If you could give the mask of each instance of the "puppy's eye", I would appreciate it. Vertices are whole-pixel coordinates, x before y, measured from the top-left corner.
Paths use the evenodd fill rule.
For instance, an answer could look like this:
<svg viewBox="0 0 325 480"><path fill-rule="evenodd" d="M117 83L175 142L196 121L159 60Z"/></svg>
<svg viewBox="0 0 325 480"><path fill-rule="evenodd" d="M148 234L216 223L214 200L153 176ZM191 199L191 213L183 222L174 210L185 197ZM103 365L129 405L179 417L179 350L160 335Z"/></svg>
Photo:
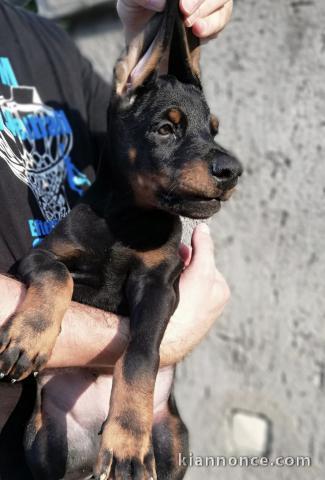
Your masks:
<svg viewBox="0 0 325 480"><path fill-rule="evenodd" d="M164 136L168 136L173 134L174 133L174 129L173 129L172 125L168 124L164 124L160 126L157 131L159 135Z"/></svg>

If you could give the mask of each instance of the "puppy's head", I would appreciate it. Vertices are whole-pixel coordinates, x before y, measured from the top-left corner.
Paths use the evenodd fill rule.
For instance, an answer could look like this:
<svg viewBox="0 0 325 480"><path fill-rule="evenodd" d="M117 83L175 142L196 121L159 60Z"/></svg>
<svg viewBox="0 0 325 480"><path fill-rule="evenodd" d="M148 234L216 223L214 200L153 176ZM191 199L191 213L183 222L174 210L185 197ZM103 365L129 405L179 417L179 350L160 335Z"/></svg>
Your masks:
<svg viewBox="0 0 325 480"><path fill-rule="evenodd" d="M199 49L198 40L186 31L177 11L171 12L177 2L170 0L166 13L161 20L162 24L144 63L146 67L142 71L138 67L138 77L132 79L131 89L128 84L132 67L131 57L136 58L135 51L140 46L130 48L128 54L120 59L115 68L115 92L111 102L109 120L112 156L114 160L113 173L126 187L131 193L135 204L146 208L157 208L193 218L207 218L219 210L220 202L229 198L242 171L241 166L237 159L219 146L214 138L218 131L218 121L210 112L202 90L199 69ZM159 62L169 47L168 74L158 75ZM173 39L168 45L168 37Z"/></svg>

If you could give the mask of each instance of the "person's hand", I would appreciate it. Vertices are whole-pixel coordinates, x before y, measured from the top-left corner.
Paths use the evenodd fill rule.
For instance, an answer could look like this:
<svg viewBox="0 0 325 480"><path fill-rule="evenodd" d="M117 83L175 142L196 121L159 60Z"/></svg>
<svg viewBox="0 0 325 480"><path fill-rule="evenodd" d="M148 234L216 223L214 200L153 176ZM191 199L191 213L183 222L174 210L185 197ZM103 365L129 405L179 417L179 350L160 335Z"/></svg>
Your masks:
<svg viewBox="0 0 325 480"><path fill-rule="evenodd" d="M191 27L194 34L198 37L207 40L214 38L222 31L230 20L233 8L233 0L180 0L180 8L184 15L185 25L187 27Z"/></svg>
<svg viewBox="0 0 325 480"><path fill-rule="evenodd" d="M200 38L208 40L215 37L226 26L230 19L233 7L233 0L180 0L180 8L184 16L184 22L187 27L192 27L193 33ZM130 40L134 35L142 30L155 12L162 12L166 4L166 0L118 0L117 5L118 14L124 26L127 40Z"/></svg>
<svg viewBox="0 0 325 480"><path fill-rule="evenodd" d="M168 325L161 348L162 357L164 357L164 346L168 345L169 351L175 356L179 351L189 353L204 337L222 312L230 296L229 288L224 278L215 266L213 242L207 225L201 224L193 231L192 242L192 248L182 245L180 253L185 263L185 269L180 278L180 303ZM173 375L173 366L159 368L155 389L154 402L154 410L156 415L166 407L169 395L172 387ZM186 339L183 338L186 333Z"/></svg>
<svg viewBox="0 0 325 480"><path fill-rule="evenodd" d="M185 264L185 268L180 279L180 301L178 307L170 321L166 330L161 347L161 359L167 360L169 355L175 360L179 361L195 347L204 337L222 312L230 296L230 290L224 278L215 266L213 242L207 225L201 224L193 231L192 242L192 248L182 245L180 252ZM174 366L162 367L166 362L161 360L161 366L157 376L154 399L154 412L157 416L166 408L169 395L172 388Z"/></svg>
<svg viewBox="0 0 325 480"><path fill-rule="evenodd" d="M180 278L180 302L167 327L161 347L162 358L168 361L167 348L174 361L179 356L189 353L205 336L215 321L219 317L230 297L230 291L226 281L215 265L213 243L207 224L199 224L194 231L192 238L192 248L182 245L180 254L185 262L185 269Z"/></svg>

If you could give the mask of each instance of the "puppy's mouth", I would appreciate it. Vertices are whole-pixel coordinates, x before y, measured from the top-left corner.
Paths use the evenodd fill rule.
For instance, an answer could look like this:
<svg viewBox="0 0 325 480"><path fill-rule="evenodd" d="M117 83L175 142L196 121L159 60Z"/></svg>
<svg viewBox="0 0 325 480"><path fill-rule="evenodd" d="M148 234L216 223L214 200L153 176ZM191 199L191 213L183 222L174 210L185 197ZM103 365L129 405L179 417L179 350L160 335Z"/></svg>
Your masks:
<svg viewBox="0 0 325 480"><path fill-rule="evenodd" d="M196 219L205 219L210 217L219 211L221 207L221 202L228 200L233 192L229 190L224 192L217 196L212 198L201 195L192 195L170 194L161 194L161 204L163 208L176 214Z"/></svg>

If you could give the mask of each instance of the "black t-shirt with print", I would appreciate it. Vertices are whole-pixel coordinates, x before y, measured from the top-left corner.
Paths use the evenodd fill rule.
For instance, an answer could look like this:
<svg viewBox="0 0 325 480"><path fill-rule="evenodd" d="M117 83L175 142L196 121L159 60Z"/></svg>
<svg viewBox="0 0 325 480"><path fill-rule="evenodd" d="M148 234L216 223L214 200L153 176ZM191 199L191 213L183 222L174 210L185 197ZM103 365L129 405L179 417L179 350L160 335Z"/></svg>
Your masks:
<svg viewBox="0 0 325 480"><path fill-rule="evenodd" d="M0 272L6 272L33 246L37 245L68 212L92 182L106 128L106 113L111 88L93 71L89 62L83 58L67 34L51 22L0 0Z"/></svg>

